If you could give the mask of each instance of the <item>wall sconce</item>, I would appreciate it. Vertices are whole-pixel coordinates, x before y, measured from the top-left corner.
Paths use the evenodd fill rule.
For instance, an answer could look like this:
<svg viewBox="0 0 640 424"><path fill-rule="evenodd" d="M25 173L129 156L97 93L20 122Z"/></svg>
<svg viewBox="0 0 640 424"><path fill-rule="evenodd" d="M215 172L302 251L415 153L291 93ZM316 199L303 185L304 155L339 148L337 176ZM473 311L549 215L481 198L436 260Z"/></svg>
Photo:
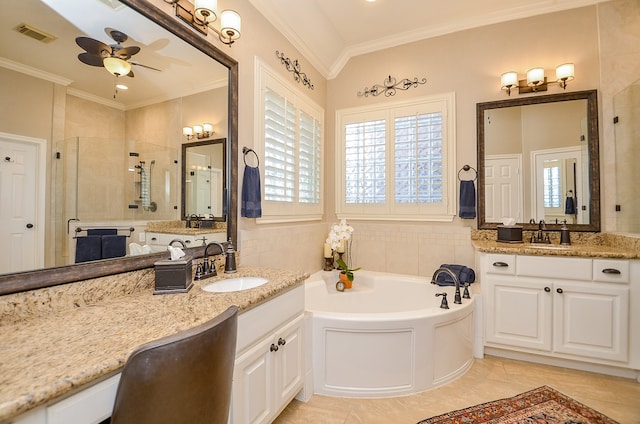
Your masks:
<svg viewBox="0 0 640 424"><path fill-rule="evenodd" d="M201 125L195 125L192 127L183 127L182 133L186 137L188 141L195 137L198 139L203 139L211 137L215 133L213 130L213 125L209 123L205 123Z"/></svg>
<svg viewBox="0 0 640 424"><path fill-rule="evenodd" d="M225 10L220 13L220 30L210 25L217 20L217 0L194 0L194 4L186 0L163 0L174 6L176 16L200 32L206 35L209 29L213 30L218 36L221 42L230 46L241 36L241 18L239 14L232 10Z"/></svg>
<svg viewBox="0 0 640 424"><path fill-rule="evenodd" d="M532 92L547 91L547 80L544 74L544 68L537 67L528 70L526 80L519 80L516 71L507 72L501 75L501 89L506 91L509 96L512 89L518 88L519 94ZM574 79L574 63L565 63L556 68L556 82L564 89L566 89L567 82Z"/></svg>

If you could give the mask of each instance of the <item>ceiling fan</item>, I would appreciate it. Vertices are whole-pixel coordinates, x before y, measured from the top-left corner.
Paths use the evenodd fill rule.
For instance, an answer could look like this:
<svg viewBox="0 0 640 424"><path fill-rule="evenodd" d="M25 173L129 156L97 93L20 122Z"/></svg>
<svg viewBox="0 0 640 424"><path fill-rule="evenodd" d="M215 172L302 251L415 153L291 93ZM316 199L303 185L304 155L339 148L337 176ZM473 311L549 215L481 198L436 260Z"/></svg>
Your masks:
<svg viewBox="0 0 640 424"><path fill-rule="evenodd" d="M85 52L78 54L78 59L87 65L99 67L105 67L109 72L117 77L123 76L134 77L134 73L131 69L131 65L139 66L158 71L161 71L153 67L130 61L131 57L140 51L140 47L136 46L130 46L126 47L121 44L127 40L128 36L122 32L112 28L105 28L105 32L117 43L109 45L89 37L77 37L75 41Z"/></svg>

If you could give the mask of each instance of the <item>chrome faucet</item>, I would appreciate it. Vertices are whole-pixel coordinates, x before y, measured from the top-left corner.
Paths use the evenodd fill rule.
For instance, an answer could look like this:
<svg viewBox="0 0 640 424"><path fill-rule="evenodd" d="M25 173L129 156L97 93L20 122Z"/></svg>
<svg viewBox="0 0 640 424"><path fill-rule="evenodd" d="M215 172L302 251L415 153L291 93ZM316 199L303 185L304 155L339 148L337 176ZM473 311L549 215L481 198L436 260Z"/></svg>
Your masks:
<svg viewBox="0 0 640 424"><path fill-rule="evenodd" d="M460 288L460 282L456 274L449 269L444 267L442 267L437 269L434 273L432 277L431 283L436 284L437 277L442 273L448 274L453 280L455 284L456 290L455 288L454 303L457 304L462 304Z"/></svg>
<svg viewBox="0 0 640 424"><path fill-rule="evenodd" d="M186 245L184 241L180 239L176 238L176 239L171 240L168 245L168 246L172 246L174 242L175 243L179 243L183 249L186 249Z"/></svg>

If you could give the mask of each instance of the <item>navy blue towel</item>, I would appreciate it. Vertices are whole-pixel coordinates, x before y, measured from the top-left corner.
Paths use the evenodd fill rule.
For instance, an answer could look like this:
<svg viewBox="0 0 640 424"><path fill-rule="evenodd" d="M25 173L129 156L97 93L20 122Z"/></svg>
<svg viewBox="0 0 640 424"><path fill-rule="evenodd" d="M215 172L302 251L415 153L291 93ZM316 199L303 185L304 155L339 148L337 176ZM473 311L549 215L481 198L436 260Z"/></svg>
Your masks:
<svg viewBox="0 0 640 424"><path fill-rule="evenodd" d="M476 198L475 185L473 180L465 180L460 182L460 196L459 217L463 219L472 219L476 218Z"/></svg>
<svg viewBox="0 0 640 424"><path fill-rule="evenodd" d="M87 262L88 261L98 260L102 258L101 253L101 236L92 235L90 236L86 236L76 237L75 263Z"/></svg>
<svg viewBox="0 0 640 424"><path fill-rule="evenodd" d="M102 259L121 257L126 256L126 236L122 235L101 235L102 255Z"/></svg>
<svg viewBox="0 0 640 424"><path fill-rule="evenodd" d="M117 233L117 229L113 228L100 228L96 229L88 229L87 231L87 235L92 236L92 235L96 236L109 235L116 235Z"/></svg>
<svg viewBox="0 0 640 424"><path fill-rule="evenodd" d="M573 215L576 214L575 202L573 197L567 197L565 203L565 214L569 215Z"/></svg>
<svg viewBox="0 0 640 424"><path fill-rule="evenodd" d="M262 216L261 201L261 194L260 173L258 167L245 166L242 186L241 207L241 216L249 218L258 218Z"/></svg>
<svg viewBox="0 0 640 424"><path fill-rule="evenodd" d="M472 284L475 280L475 272L473 269L463 265L449 264L443 264L439 267L449 269L457 276L462 287L466 283ZM455 282L449 274L443 272L438 275L436 279L436 284L439 286L454 286Z"/></svg>

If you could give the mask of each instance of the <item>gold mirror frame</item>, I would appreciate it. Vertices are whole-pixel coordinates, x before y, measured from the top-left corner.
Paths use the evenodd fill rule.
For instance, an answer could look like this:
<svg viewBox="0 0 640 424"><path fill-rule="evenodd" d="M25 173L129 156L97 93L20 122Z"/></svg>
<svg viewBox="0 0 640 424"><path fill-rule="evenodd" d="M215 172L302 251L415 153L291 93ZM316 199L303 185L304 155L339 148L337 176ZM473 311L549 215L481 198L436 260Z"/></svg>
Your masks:
<svg viewBox="0 0 640 424"><path fill-rule="evenodd" d="M172 16L159 9L145 0L119 0L124 4L134 10L228 68L228 128L226 161L229 165L226 171L226 178L229 183L229 189L226 195L228 210L227 236L237 244L237 203L238 111L238 63L191 29L183 25ZM153 267L155 262L166 257L166 253L161 252L153 254L100 261L0 275L0 295L8 294L58 285L95 278ZM187 249L188 254L197 257L202 256L204 248L200 247Z"/></svg>
<svg viewBox="0 0 640 424"><path fill-rule="evenodd" d="M477 218L478 229L496 229L499 224L486 222L485 217L486 210L485 203L485 142L484 113L488 110L509 107L587 99L587 121L589 165L589 202L590 224L568 224L570 231L590 231L597 232L601 231L600 212L600 182L599 159L599 140L597 90L581 91L549 95L527 97L480 103L476 104L477 146L478 182L477 191L478 195L477 204L478 213ZM538 230L538 224L521 223L525 230ZM560 230L561 224L546 223L546 227L550 230Z"/></svg>

